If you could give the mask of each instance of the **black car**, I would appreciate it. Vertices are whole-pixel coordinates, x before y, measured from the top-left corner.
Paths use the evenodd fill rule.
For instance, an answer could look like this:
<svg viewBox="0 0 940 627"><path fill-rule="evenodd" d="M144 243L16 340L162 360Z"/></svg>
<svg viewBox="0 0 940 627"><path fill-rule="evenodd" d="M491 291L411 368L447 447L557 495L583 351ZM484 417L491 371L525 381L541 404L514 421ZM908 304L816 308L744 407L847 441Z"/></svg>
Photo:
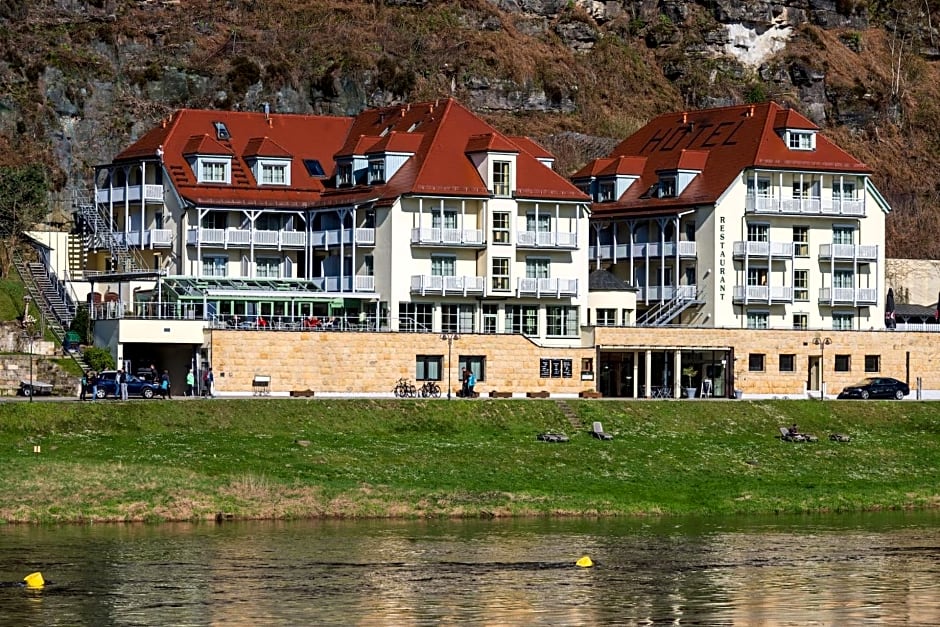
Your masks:
<svg viewBox="0 0 940 627"><path fill-rule="evenodd" d="M120 393L116 380L117 371L104 371L99 374L97 385L97 398L105 398L109 396L116 398L120 398ZM141 379L131 374L127 374L128 396L139 396L149 399L154 397L157 392L157 386L150 382Z"/></svg>
<svg viewBox="0 0 940 627"><path fill-rule="evenodd" d="M850 386L845 387L838 395L838 399L847 399L856 398L860 399L883 398L900 400L910 393L909 385L897 379L886 377L870 377Z"/></svg>

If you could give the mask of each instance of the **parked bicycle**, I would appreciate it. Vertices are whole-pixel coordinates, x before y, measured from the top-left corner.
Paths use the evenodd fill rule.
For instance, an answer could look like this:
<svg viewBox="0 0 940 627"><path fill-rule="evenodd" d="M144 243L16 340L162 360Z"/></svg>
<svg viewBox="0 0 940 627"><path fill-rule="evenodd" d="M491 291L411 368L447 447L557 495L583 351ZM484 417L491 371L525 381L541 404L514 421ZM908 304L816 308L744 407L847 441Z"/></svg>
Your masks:
<svg viewBox="0 0 940 627"><path fill-rule="evenodd" d="M441 390L439 385L433 381L425 381L419 390L420 396L424 398L430 398L428 397L439 398L441 395Z"/></svg>
<svg viewBox="0 0 940 627"><path fill-rule="evenodd" d="M395 385L393 389L394 395L399 398L407 398L415 397L417 392L416 386L409 380L404 378L400 378Z"/></svg>

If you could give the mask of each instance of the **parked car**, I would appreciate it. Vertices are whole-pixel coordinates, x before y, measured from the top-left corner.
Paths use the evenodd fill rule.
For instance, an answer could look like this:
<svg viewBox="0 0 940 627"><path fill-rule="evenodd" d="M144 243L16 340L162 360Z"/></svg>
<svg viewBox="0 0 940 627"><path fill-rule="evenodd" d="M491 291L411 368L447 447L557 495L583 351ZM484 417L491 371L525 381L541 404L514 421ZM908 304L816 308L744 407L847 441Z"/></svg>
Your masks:
<svg viewBox="0 0 940 627"><path fill-rule="evenodd" d="M884 398L901 400L911 392L908 384L896 379L888 377L870 377L850 386L845 387L838 395L837 399L847 399L856 398L860 399L879 398Z"/></svg>
<svg viewBox="0 0 940 627"><path fill-rule="evenodd" d="M97 398L101 399L109 396L119 398L120 394L116 380L117 372L113 370L103 371L99 374L97 386ZM157 392L157 386L150 382L143 380L132 374L127 374L128 396L139 396L149 399L154 397Z"/></svg>

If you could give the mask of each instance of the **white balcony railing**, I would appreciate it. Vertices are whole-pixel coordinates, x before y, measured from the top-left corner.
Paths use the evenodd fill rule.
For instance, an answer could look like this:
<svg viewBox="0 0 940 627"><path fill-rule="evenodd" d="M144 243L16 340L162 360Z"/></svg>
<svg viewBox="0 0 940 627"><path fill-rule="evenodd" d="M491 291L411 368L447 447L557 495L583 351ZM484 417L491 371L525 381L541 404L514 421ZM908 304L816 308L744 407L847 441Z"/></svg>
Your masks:
<svg viewBox="0 0 940 627"><path fill-rule="evenodd" d="M133 185L126 188L122 187L117 187L113 189L101 189L97 190L96 197L97 202L102 204L132 202L138 202L142 199L148 202L163 202L164 198L164 185L147 184L145 185Z"/></svg>
<svg viewBox="0 0 940 627"><path fill-rule="evenodd" d="M484 244L484 234L482 230L471 229L412 228L411 233L411 244L416 245L436 245L459 246L480 246Z"/></svg>
<svg viewBox="0 0 940 627"><path fill-rule="evenodd" d="M827 287L819 289L819 303L830 304L873 305L877 303L878 293L877 289L867 288L831 288Z"/></svg>
<svg viewBox="0 0 940 627"><path fill-rule="evenodd" d="M113 233L116 240L124 242L126 246L144 248L167 247L171 246L172 242L172 235L173 231L170 229L147 229L142 232L136 231L124 233L120 232Z"/></svg>
<svg viewBox="0 0 940 627"><path fill-rule="evenodd" d="M733 301L740 303L790 303L794 302L794 290L792 286L735 286L733 292Z"/></svg>
<svg viewBox="0 0 940 627"><path fill-rule="evenodd" d="M779 198L770 196L747 194L745 208L746 212L810 215L865 216L865 205L864 200L848 199L838 199L814 197L806 198Z"/></svg>
<svg viewBox="0 0 940 627"><path fill-rule="evenodd" d="M446 276L424 275L412 275L411 280L411 292L423 295L428 294L439 294L444 295L449 294L474 295L483 294L486 277L478 276Z"/></svg>
<svg viewBox="0 0 940 627"><path fill-rule="evenodd" d="M554 231L543 232L529 231L518 231L516 234L517 247L536 248L577 248L577 233Z"/></svg>
<svg viewBox="0 0 940 627"><path fill-rule="evenodd" d="M649 301L670 300L674 298L680 298L686 300L695 300L698 290L696 283L691 285L669 286L642 286L638 288L637 297L637 301Z"/></svg>
<svg viewBox="0 0 940 627"><path fill-rule="evenodd" d="M878 245L872 245L834 244L822 244L819 248L819 257L823 259L850 260L876 261L878 257Z"/></svg>
<svg viewBox="0 0 940 627"><path fill-rule="evenodd" d="M316 287L328 292L352 292L355 284L355 292L374 292L374 276L358 275L354 276L325 275L327 276L315 277L311 279Z"/></svg>
<svg viewBox="0 0 940 627"><path fill-rule="evenodd" d="M775 241L737 241L733 243L733 255L736 257L773 257L777 258L781 257L792 258L794 254L795 247L793 242Z"/></svg>
<svg viewBox="0 0 940 627"><path fill-rule="evenodd" d="M304 231L274 230L253 230L232 228L220 229L213 229L201 228L190 228L187 233L187 245L194 245L232 247L245 247L253 245L258 247L279 249L286 248L303 248L306 243L306 235Z"/></svg>
<svg viewBox="0 0 940 627"><path fill-rule="evenodd" d="M615 246L611 244L594 245L589 247L589 259L598 259L598 253L601 260L612 259L612 255L615 251L617 259L625 259L631 257L631 250L633 258L657 257L675 257L678 251L679 257L695 257L697 253L697 246L695 241L682 240L678 242L671 241L663 243L655 242L647 243L619 244Z"/></svg>
<svg viewBox="0 0 940 627"><path fill-rule="evenodd" d="M550 278L518 278L518 296L555 297L564 297L577 296L578 292L578 279Z"/></svg>

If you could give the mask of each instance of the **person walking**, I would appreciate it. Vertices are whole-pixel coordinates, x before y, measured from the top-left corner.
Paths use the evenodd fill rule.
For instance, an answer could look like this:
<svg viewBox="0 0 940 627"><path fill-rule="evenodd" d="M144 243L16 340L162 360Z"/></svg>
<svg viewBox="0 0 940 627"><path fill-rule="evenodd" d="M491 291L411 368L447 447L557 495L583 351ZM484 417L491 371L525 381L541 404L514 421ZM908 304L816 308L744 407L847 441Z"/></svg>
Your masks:
<svg viewBox="0 0 940 627"><path fill-rule="evenodd" d="M214 376L211 366L206 370L205 377L205 393L207 398L211 398L214 397Z"/></svg>
<svg viewBox="0 0 940 627"><path fill-rule="evenodd" d="M98 375L96 371L92 371L89 376L89 383L91 390L92 397L91 401L96 401L98 396Z"/></svg>
<svg viewBox="0 0 940 627"><path fill-rule="evenodd" d="M467 372L467 396L470 398L474 398L475 396L474 388L476 383L476 376L472 371L468 369Z"/></svg>
<svg viewBox="0 0 940 627"><path fill-rule="evenodd" d="M160 381L160 387L161 397L164 399L168 398L172 399L170 388L170 379L167 370L164 370L161 376Z"/></svg>
<svg viewBox="0 0 940 627"><path fill-rule="evenodd" d="M83 372L80 379L80 392L79 401L86 401L86 395L88 387L88 376Z"/></svg>
<svg viewBox="0 0 940 627"><path fill-rule="evenodd" d="M120 400L124 401L128 401L128 391L127 374L122 368L117 372L119 386Z"/></svg>
<svg viewBox="0 0 940 627"><path fill-rule="evenodd" d="M190 397L194 396L195 378L192 368L189 368L186 377L186 385L185 396Z"/></svg>

